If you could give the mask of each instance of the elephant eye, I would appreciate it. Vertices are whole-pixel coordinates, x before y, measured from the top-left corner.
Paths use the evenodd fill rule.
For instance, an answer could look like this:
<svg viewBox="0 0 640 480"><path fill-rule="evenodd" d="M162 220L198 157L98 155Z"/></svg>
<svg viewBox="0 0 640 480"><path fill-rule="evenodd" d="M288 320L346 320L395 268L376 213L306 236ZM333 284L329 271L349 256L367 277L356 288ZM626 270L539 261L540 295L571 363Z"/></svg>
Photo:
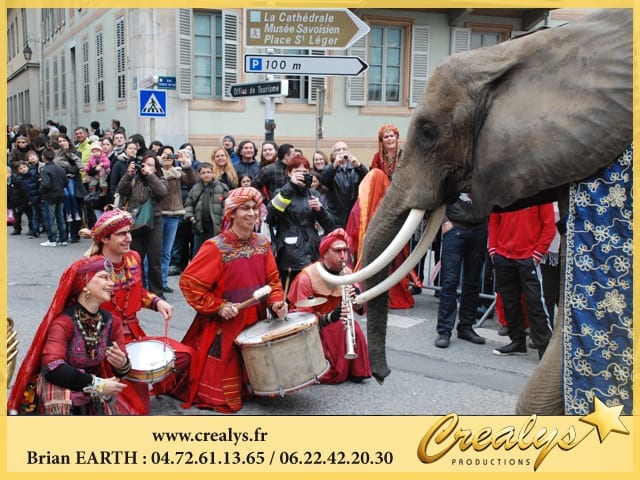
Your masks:
<svg viewBox="0 0 640 480"><path fill-rule="evenodd" d="M436 141L438 132L436 126L432 124L428 123L424 123L421 128L422 132L421 139L425 146L430 146Z"/></svg>

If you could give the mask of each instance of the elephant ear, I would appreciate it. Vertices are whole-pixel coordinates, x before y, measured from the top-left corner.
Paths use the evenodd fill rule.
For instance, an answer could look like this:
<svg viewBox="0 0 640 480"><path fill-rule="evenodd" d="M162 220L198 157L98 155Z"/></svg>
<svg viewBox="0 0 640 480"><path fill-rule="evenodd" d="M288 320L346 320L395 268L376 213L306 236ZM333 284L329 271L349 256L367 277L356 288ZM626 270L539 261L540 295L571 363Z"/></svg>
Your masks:
<svg viewBox="0 0 640 480"><path fill-rule="evenodd" d="M474 56L467 75L487 79L480 91L484 108L476 116L476 140L473 156L472 192L476 203L483 206L487 212L493 206L505 207L520 199L534 196L541 191L587 177L616 158L632 140L632 11L623 9L600 11L581 21L542 31L489 48L467 53Z"/></svg>

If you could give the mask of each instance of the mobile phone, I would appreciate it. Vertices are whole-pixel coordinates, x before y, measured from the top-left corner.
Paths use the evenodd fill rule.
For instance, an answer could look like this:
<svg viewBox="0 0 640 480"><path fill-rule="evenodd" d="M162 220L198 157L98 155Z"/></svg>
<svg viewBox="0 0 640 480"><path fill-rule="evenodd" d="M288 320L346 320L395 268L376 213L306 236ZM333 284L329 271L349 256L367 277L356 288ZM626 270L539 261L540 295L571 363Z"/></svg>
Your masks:
<svg viewBox="0 0 640 480"><path fill-rule="evenodd" d="M167 158L170 159L178 159L178 154L167 154Z"/></svg>

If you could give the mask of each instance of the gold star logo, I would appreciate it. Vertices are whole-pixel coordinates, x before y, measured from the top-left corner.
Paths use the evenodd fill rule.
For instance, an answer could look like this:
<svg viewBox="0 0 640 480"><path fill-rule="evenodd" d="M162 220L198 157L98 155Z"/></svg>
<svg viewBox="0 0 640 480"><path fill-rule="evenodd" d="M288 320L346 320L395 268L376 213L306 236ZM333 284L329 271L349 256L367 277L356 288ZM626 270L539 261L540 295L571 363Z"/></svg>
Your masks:
<svg viewBox="0 0 640 480"><path fill-rule="evenodd" d="M594 411L578 420L592 425L596 427L601 444L611 431L625 434L629 434L629 432L620 419L620 415L623 408L623 405L608 407L596 397L594 397Z"/></svg>

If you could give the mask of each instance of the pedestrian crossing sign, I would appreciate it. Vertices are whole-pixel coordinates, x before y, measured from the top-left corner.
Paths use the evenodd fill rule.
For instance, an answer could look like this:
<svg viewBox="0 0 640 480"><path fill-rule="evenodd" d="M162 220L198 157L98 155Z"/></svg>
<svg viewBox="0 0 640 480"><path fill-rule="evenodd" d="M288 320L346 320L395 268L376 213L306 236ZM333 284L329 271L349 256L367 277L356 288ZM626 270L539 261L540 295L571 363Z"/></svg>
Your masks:
<svg viewBox="0 0 640 480"><path fill-rule="evenodd" d="M155 118L158 117L163 118L167 116L166 91L160 90L139 90L139 117L151 117Z"/></svg>

